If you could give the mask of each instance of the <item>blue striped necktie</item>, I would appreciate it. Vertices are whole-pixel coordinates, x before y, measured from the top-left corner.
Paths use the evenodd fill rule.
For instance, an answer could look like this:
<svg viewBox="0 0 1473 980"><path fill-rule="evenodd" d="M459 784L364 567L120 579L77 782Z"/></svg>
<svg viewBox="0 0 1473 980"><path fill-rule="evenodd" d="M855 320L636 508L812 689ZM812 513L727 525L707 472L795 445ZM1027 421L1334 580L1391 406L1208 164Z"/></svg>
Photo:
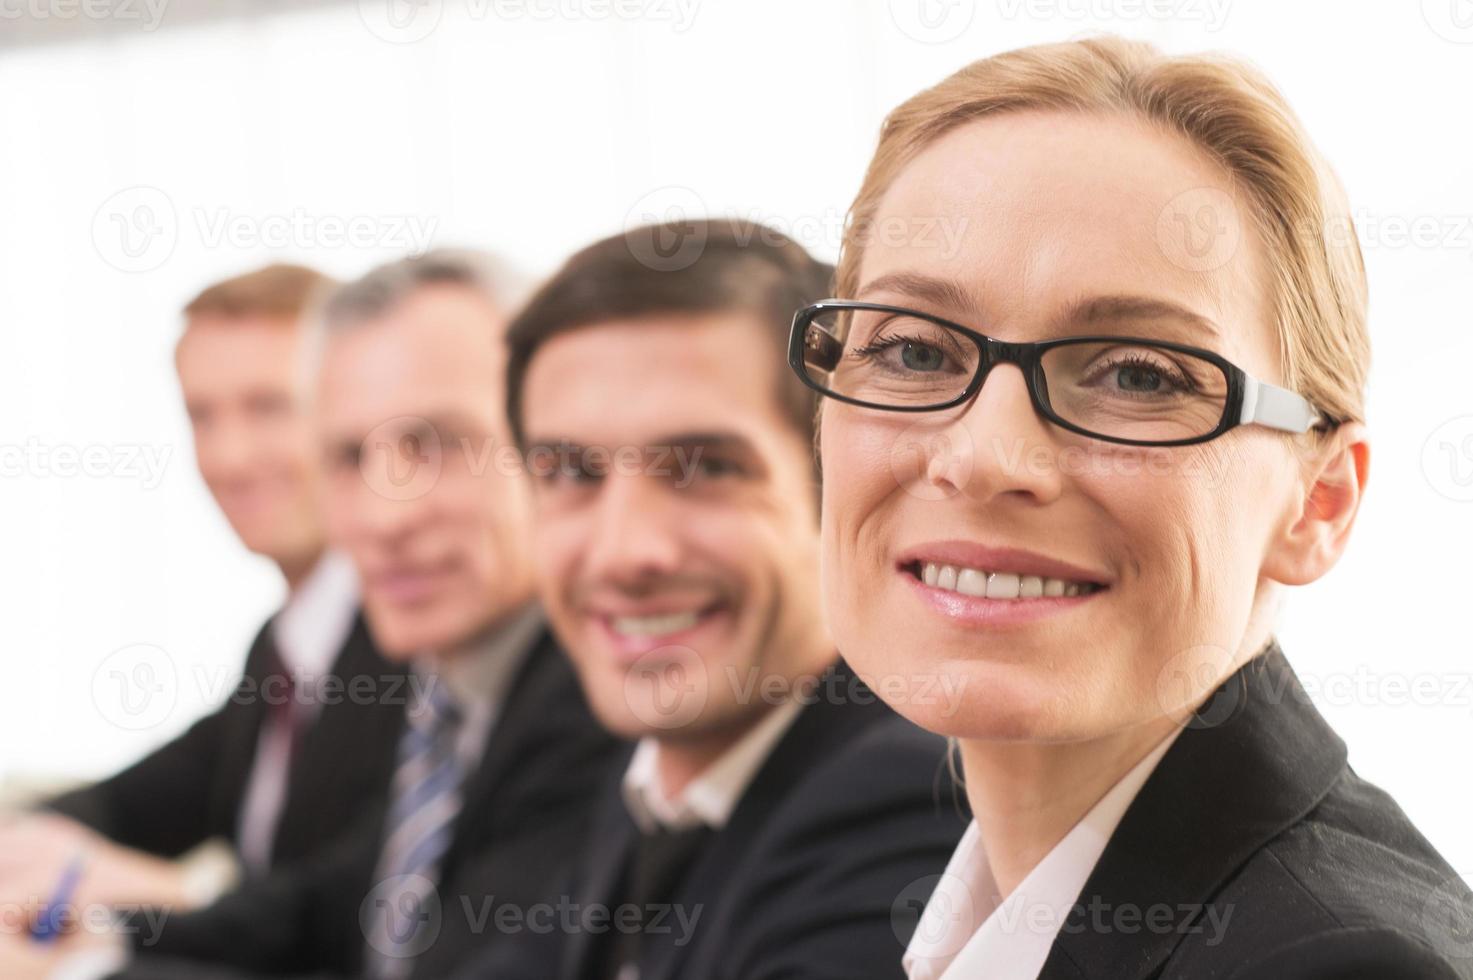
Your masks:
<svg viewBox="0 0 1473 980"><path fill-rule="evenodd" d="M441 909L436 889L441 863L453 838L455 822L462 805L461 787L464 775L455 747L463 716L442 680L434 676L406 713L407 727L400 741L383 844L372 890L359 912L366 939L365 975L376 980L401 980L410 974L414 959L438 937Z"/></svg>

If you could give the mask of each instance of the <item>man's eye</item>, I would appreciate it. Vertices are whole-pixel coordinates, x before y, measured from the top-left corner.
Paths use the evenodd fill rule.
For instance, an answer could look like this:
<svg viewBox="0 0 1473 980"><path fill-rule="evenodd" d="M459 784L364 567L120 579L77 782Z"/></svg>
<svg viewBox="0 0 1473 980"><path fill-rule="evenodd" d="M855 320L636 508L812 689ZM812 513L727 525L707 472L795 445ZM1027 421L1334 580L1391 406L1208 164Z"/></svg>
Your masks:
<svg viewBox="0 0 1473 980"><path fill-rule="evenodd" d="M252 397L247 404L248 410L254 415L261 417L276 417L288 415L293 407L288 398L277 395L262 395Z"/></svg>
<svg viewBox="0 0 1473 980"><path fill-rule="evenodd" d="M720 477L741 475L742 470L739 464L733 460L710 456L703 456L695 464L697 470L700 475L708 477Z"/></svg>
<svg viewBox="0 0 1473 980"><path fill-rule="evenodd" d="M570 486L579 486L596 484L601 478L603 474L595 472L573 460L567 460L534 468L533 475L539 482L551 486L565 485Z"/></svg>
<svg viewBox="0 0 1473 980"><path fill-rule="evenodd" d="M360 446L355 445L342 448L329 454L327 461L327 465L330 471L338 473L350 471L358 471L362 464L362 452Z"/></svg>

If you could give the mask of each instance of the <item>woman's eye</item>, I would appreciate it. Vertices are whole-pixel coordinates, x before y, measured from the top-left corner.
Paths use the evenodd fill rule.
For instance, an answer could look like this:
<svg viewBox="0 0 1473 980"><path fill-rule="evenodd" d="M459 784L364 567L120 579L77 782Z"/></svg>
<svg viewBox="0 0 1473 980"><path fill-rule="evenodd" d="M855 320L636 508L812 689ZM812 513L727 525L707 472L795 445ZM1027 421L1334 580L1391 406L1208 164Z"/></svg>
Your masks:
<svg viewBox="0 0 1473 980"><path fill-rule="evenodd" d="M1179 372L1146 358L1132 357L1119 360L1105 367L1104 376L1110 386L1121 393L1136 395L1167 395L1181 393L1190 389L1189 383Z"/></svg>
<svg viewBox="0 0 1473 980"><path fill-rule="evenodd" d="M1164 382L1160 372L1148 367L1137 365L1122 365L1117 371L1116 382L1122 389L1134 391L1149 392L1158 391Z"/></svg>
<svg viewBox="0 0 1473 980"><path fill-rule="evenodd" d="M944 355L939 349L930 346L908 342L903 342L900 348L900 358L902 365L911 370L922 371L934 371L939 370L943 367L945 359Z"/></svg>
<svg viewBox="0 0 1473 980"><path fill-rule="evenodd" d="M859 359L892 371L910 373L928 373L955 370L951 357L938 346L911 339L896 337L879 338L864 347L857 348L851 353Z"/></svg>

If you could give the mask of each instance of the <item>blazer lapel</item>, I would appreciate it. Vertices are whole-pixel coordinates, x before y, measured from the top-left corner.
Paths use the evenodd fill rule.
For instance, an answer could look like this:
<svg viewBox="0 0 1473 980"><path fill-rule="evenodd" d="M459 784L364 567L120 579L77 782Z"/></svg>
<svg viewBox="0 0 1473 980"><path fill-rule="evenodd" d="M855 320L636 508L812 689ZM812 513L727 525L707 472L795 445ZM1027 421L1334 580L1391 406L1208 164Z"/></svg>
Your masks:
<svg viewBox="0 0 1473 980"><path fill-rule="evenodd" d="M215 772L211 820L216 832L235 840L239 829L240 813L256 751L260 728L266 713L265 704L256 694L265 675L267 662L274 656L273 616L259 629L247 655L241 684L230 693L230 702L222 709L230 724L225 725Z"/></svg>
<svg viewBox="0 0 1473 980"><path fill-rule="evenodd" d="M598 814L590 831L589 844L577 873L576 894L572 897L578 909L613 908L624 871L635 849L639 832L624 804L620 789L623 772L632 753L625 752L623 765L615 766L609 788L601 795ZM598 965L591 960L595 949L594 936L582 928L572 931L565 941L559 977L574 978L590 976Z"/></svg>
<svg viewBox="0 0 1473 980"><path fill-rule="evenodd" d="M365 753L365 738L377 745L398 745L405 703L410 697L409 671L405 666L388 662L374 649L360 612L349 635L330 668L338 689L332 692L333 700L319 705L315 719L302 731L293 778L294 789L309 790L331 780L343 770L342 758L345 753L361 758ZM371 703L354 703L365 686L372 693ZM374 756L376 766L384 761L382 756ZM392 754L388 766L392 770Z"/></svg>
<svg viewBox="0 0 1473 980"><path fill-rule="evenodd" d="M275 860L300 856L333 827L351 822L366 803L376 808L383 805L395 764L395 751L403 728L404 704L409 697L408 668L386 661L372 644L361 610L331 669L339 684L332 696L341 700L320 704L315 718L302 731L290 774L288 790L273 849ZM360 704L360 690L366 685L374 700Z"/></svg>
<svg viewBox="0 0 1473 980"><path fill-rule="evenodd" d="M1064 925L1041 972L1040 980L1086 977L1131 980L1157 974L1185 933L1205 928L1206 904L1229 876L1258 849L1315 807L1346 768L1346 748L1309 700L1276 642L1223 684L1166 753L1122 819ZM1169 923L1147 928L1149 921Z"/></svg>
<svg viewBox="0 0 1473 980"><path fill-rule="evenodd" d="M507 795L513 775L521 768L537 765L533 761L547 744L556 743L573 725L588 725L571 666L551 633L545 628L529 650L522 652L523 661L501 705L499 717L493 723L478 768L466 778L463 791L464 802L451 846L442 866L446 878L462 852L498 835L506 822L502 817L525 801Z"/></svg>
<svg viewBox="0 0 1473 980"><path fill-rule="evenodd" d="M752 780L726 826L714 838L709 848L696 862L678 891L676 902L690 909L703 908L696 940L679 947L669 943L655 947L647 958L641 980L671 980L684 975L681 964L697 949L715 940L723 925L724 913L739 912L720 908L718 901L728 882L739 874L741 864L773 815L797 784L839 746L851 740L863 729L886 716L890 710L874 699L855 698L855 703L845 704L820 693L814 701L804 707ZM837 690L853 692L859 682L842 659L833 666L818 692Z"/></svg>

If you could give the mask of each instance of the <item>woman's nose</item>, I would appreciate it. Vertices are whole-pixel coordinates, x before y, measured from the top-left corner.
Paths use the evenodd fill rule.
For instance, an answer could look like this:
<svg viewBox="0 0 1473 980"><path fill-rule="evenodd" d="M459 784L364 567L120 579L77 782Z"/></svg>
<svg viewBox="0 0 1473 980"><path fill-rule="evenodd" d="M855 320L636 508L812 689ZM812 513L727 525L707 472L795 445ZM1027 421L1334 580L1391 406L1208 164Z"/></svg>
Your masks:
<svg viewBox="0 0 1473 980"><path fill-rule="evenodd" d="M1004 363L991 367L974 399L947 415L948 422L931 443L933 450L926 459L924 481L935 495L946 496L964 494L981 500L1004 494L1023 495L1041 502L1056 498L1062 486L1053 427L1034 409L1023 372L1016 364Z"/></svg>

